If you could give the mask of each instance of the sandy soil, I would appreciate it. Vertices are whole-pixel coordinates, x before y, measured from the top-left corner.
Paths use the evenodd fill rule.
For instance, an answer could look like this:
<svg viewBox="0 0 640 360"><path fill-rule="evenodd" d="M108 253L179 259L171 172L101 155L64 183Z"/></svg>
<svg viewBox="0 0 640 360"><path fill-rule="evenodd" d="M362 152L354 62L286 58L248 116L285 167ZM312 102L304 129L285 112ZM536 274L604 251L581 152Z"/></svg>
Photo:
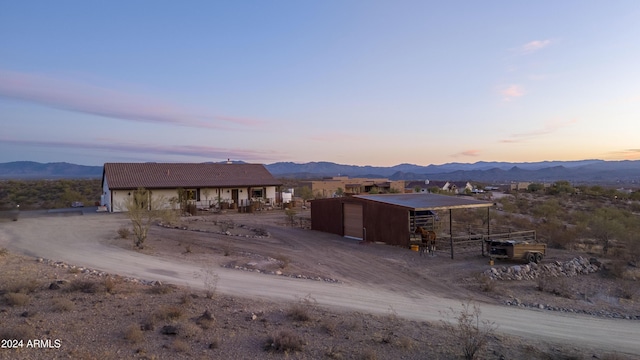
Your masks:
<svg viewBox="0 0 640 360"><path fill-rule="evenodd" d="M597 307L608 306L617 311L633 313L639 311L636 302L623 303L608 301L585 302L532 291L534 284L521 282L514 286L501 283L492 293L479 291L476 276L488 267L487 259L475 254L462 255L451 261L448 251L442 250L433 257L423 257L406 249L377 244L363 244L332 235L286 226L283 212L272 211L259 214L219 214L185 219L178 229L158 227L152 229L144 251L133 250L131 240L119 239L116 230L129 224L123 214L95 214L80 216L64 216L22 217L20 221L0 224L0 246L16 253L56 260L124 276L165 282L200 291L211 287L211 278L214 273L216 292L228 297L265 301L270 304L297 303L306 297L323 310L316 310L318 319L354 312L370 314L386 318L390 315L411 322L438 321L443 319L443 311L471 298L481 304L482 317L498 324L498 333L523 337L526 344L555 344L570 353L578 351L587 354L614 352L640 355L640 328L637 321L612 319L502 306L504 299L518 297L525 302L529 297L544 303L563 302L575 307ZM607 282L596 275L578 281L592 283L593 289ZM574 254L558 252L551 254L550 260L571 258ZM408 354L423 354L427 349L411 345ZM444 352L437 356L447 357L452 352ZM430 344L420 339L419 344Z"/></svg>

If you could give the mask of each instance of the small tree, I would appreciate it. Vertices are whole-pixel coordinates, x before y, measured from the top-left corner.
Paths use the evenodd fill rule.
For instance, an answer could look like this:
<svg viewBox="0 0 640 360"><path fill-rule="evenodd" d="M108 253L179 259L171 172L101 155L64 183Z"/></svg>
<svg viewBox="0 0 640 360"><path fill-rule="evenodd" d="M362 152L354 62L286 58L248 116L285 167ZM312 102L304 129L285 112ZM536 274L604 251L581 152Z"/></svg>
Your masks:
<svg viewBox="0 0 640 360"><path fill-rule="evenodd" d="M152 196L151 192L143 188L139 188L133 192L124 202L123 207L127 210L127 214L132 223L135 246L142 250L144 242L147 237L149 229L154 222L159 221L165 221L170 222L173 218L174 213L171 209L167 207L168 203L164 197L160 196L156 197Z"/></svg>
<svg viewBox="0 0 640 360"><path fill-rule="evenodd" d="M596 210L589 222L589 227L591 231L591 235L603 245L602 252L606 256L611 245L611 241L620 237L625 231L625 227L621 220L621 215L615 209L607 208L602 208Z"/></svg>
<svg viewBox="0 0 640 360"><path fill-rule="evenodd" d="M306 201L313 199L314 197L313 193L310 187L306 186L302 186L304 187L301 187L299 192L300 196L303 200L306 205Z"/></svg>
<svg viewBox="0 0 640 360"><path fill-rule="evenodd" d="M285 214L288 220L292 227L295 225L295 219L296 211L294 210L295 209L289 208L285 210Z"/></svg>
<svg viewBox="0 0 640 360"><path fill-rule="evenodd" d="M468 302L462 304L462 310L458 313L452 308L444 314L447 319L442 321L445 329L448 333L458 340L457 342L462 348L465 359L470 360L475 359L478 352L485 347L497 328L495 323L485 320L480 319L481 312L478 305Z"/></svg>
<svg viewBox="0 0 640 360"><path fill-rule="evenodd" d="M202 194L206 202L207 206L210 206L209 199L209 197L211 193L210 189L206 188L205 188L201 190L201 194Z"/></svg>

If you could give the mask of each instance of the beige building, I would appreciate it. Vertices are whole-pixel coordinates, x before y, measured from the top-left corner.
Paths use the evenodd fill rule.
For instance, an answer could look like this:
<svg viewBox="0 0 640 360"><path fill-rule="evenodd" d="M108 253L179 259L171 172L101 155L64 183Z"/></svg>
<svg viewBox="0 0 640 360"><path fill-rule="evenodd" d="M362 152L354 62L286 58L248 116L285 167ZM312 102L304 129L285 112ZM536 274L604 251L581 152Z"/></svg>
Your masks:
<svg viewBox="0 0 640 360"><path fill-rule="evenodd" d="M175 207L180 190L188 197L187 201L201 208L217 207L226 204L238 207L247 206L256 201L269 205L275 204L278 188L281 184L262 164L166 163L105 163L102 180L103 193L101 197L101 205L106 207L107 211L114 212L126 211L123 204L139 187L150 191L151 196L161 197L167 200L166 207Z"/></svg>
<svg viewBox="0 0 640 360"><path fill-rule="evenodd" d="M404 192L404 180L393 181L386 179L351 178L344 176L339 176L320 180L310 181L302 183L303 186L308 186L312 191L316 198L329 198L346 194L388 193L400 193Z"/></svg>

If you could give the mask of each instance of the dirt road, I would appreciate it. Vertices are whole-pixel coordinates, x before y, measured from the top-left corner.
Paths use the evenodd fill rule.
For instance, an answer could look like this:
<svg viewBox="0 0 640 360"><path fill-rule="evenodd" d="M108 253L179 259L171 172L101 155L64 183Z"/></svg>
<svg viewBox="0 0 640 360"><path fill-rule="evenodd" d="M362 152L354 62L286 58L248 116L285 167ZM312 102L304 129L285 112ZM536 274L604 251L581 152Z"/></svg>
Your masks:
<svg viewBox="0 0 640 360"><path fill-rule="evenodd" d="M160 281L197 288L205 288L205 268L213 269L219 277L217 291L237 296L276 300L295 300L310 294L319 304L333 308L383 314L393 311L399 316L414 320L437 321L442 319L441 311L451 307L458 308L463 299L452 298L463 294L458 292L446 293L447 284L438 287L412 286L411 279L407 289L400 289L392 284L384 283L385 273L390 272L391 279L403 275L393 273L393 260L372 262L372 254L358 253L357 245L349 244L314 255L321 267L324 261L326 271L331 272L337 265L330 262L331 253L339 251L352 258L355 265L333 274L347 280L339 284L266 275L222 268L215 264L207 266L180 259L154 256L125 249L113 244L116 230L128 222L123 215L95 214L80 216L23 218L16 222L4 222L0 224L0 246L19 253L61 261L137 278ZM482 317L496 323L501 332L549 341L570 344L576 347L595 348L640 355L640 324L636 321L607 319L482 304ZM286 254L290 231L304 232L305 241L345 242L340 237L300 230L270 228L271 240L284 244L282 252ZM343 272L362 267L363 274L354 274L353 281ZM290 253L310 251L291 246ZM370 272L372 281L362 281ZM374 272L377 267L382 271Z"/></svg>

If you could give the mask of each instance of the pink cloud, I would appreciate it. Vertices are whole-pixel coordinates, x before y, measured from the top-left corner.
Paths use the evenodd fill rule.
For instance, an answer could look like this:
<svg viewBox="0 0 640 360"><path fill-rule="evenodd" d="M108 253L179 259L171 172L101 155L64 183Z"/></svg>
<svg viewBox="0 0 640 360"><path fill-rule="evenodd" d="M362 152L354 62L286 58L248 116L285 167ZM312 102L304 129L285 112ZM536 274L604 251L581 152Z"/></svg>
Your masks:
<svg viewBox="0 0 640 360"><path fill-rule="evenodd" d="M102 150L110 152L116 152L133 153L139 156L144 154L157 155L175 155L195 157L211 160L212 159L225 159L229 158L253 161L268 161L280 159L283 154L272 151L241 149L232 149L207 146L189 146L155 145L125 142L117 140L107 141L103 138L92 142L54 141L26 140L19 140L0 138L0 143L6 143L21 146L77 149L94 150Z"/></svg>
<svg viewBox="0 0 640 360"><path fill-rule="evenodd" d="M612 152L613 157L616 159L633 160L640 160L640 149L626 149L620 151Z"/></svg>
<svg viewBox="0 0 640 360"><path fill-rule="evenodd" d="M529 54L540 50L550 45L553 42L550 40L535 40L527 43L519 47L518 49L521 54Z"/></svg>
<svg viewBox="0 0 640 360"><path fill-rule="evenodd" d="M506 101L511 101L512 99L520 97L524 95L525 93L524 89L521 86L517 85L511 85L509 86L504 88L500 90L501 95L503 96L503 100Z"/></svg>
<svg viewBox="0 0 640 360"><path fill-rule="evenodd" d="M0 70L0 96L31 102L55 108L130 121L216 129L227 129L234 125L254 126L259 125L264 121L252 119L212 114L199 114L162 100L74 81L66 79L55 78L41 75Z"/></svg>
<svg viewBox="0 0 640 360"><path fill-rule="evenodd" d="M481 151L477 149L469 149L453 155L453 156L457 157L461 156L468 157L476 157L480 155Z"/></svg>

